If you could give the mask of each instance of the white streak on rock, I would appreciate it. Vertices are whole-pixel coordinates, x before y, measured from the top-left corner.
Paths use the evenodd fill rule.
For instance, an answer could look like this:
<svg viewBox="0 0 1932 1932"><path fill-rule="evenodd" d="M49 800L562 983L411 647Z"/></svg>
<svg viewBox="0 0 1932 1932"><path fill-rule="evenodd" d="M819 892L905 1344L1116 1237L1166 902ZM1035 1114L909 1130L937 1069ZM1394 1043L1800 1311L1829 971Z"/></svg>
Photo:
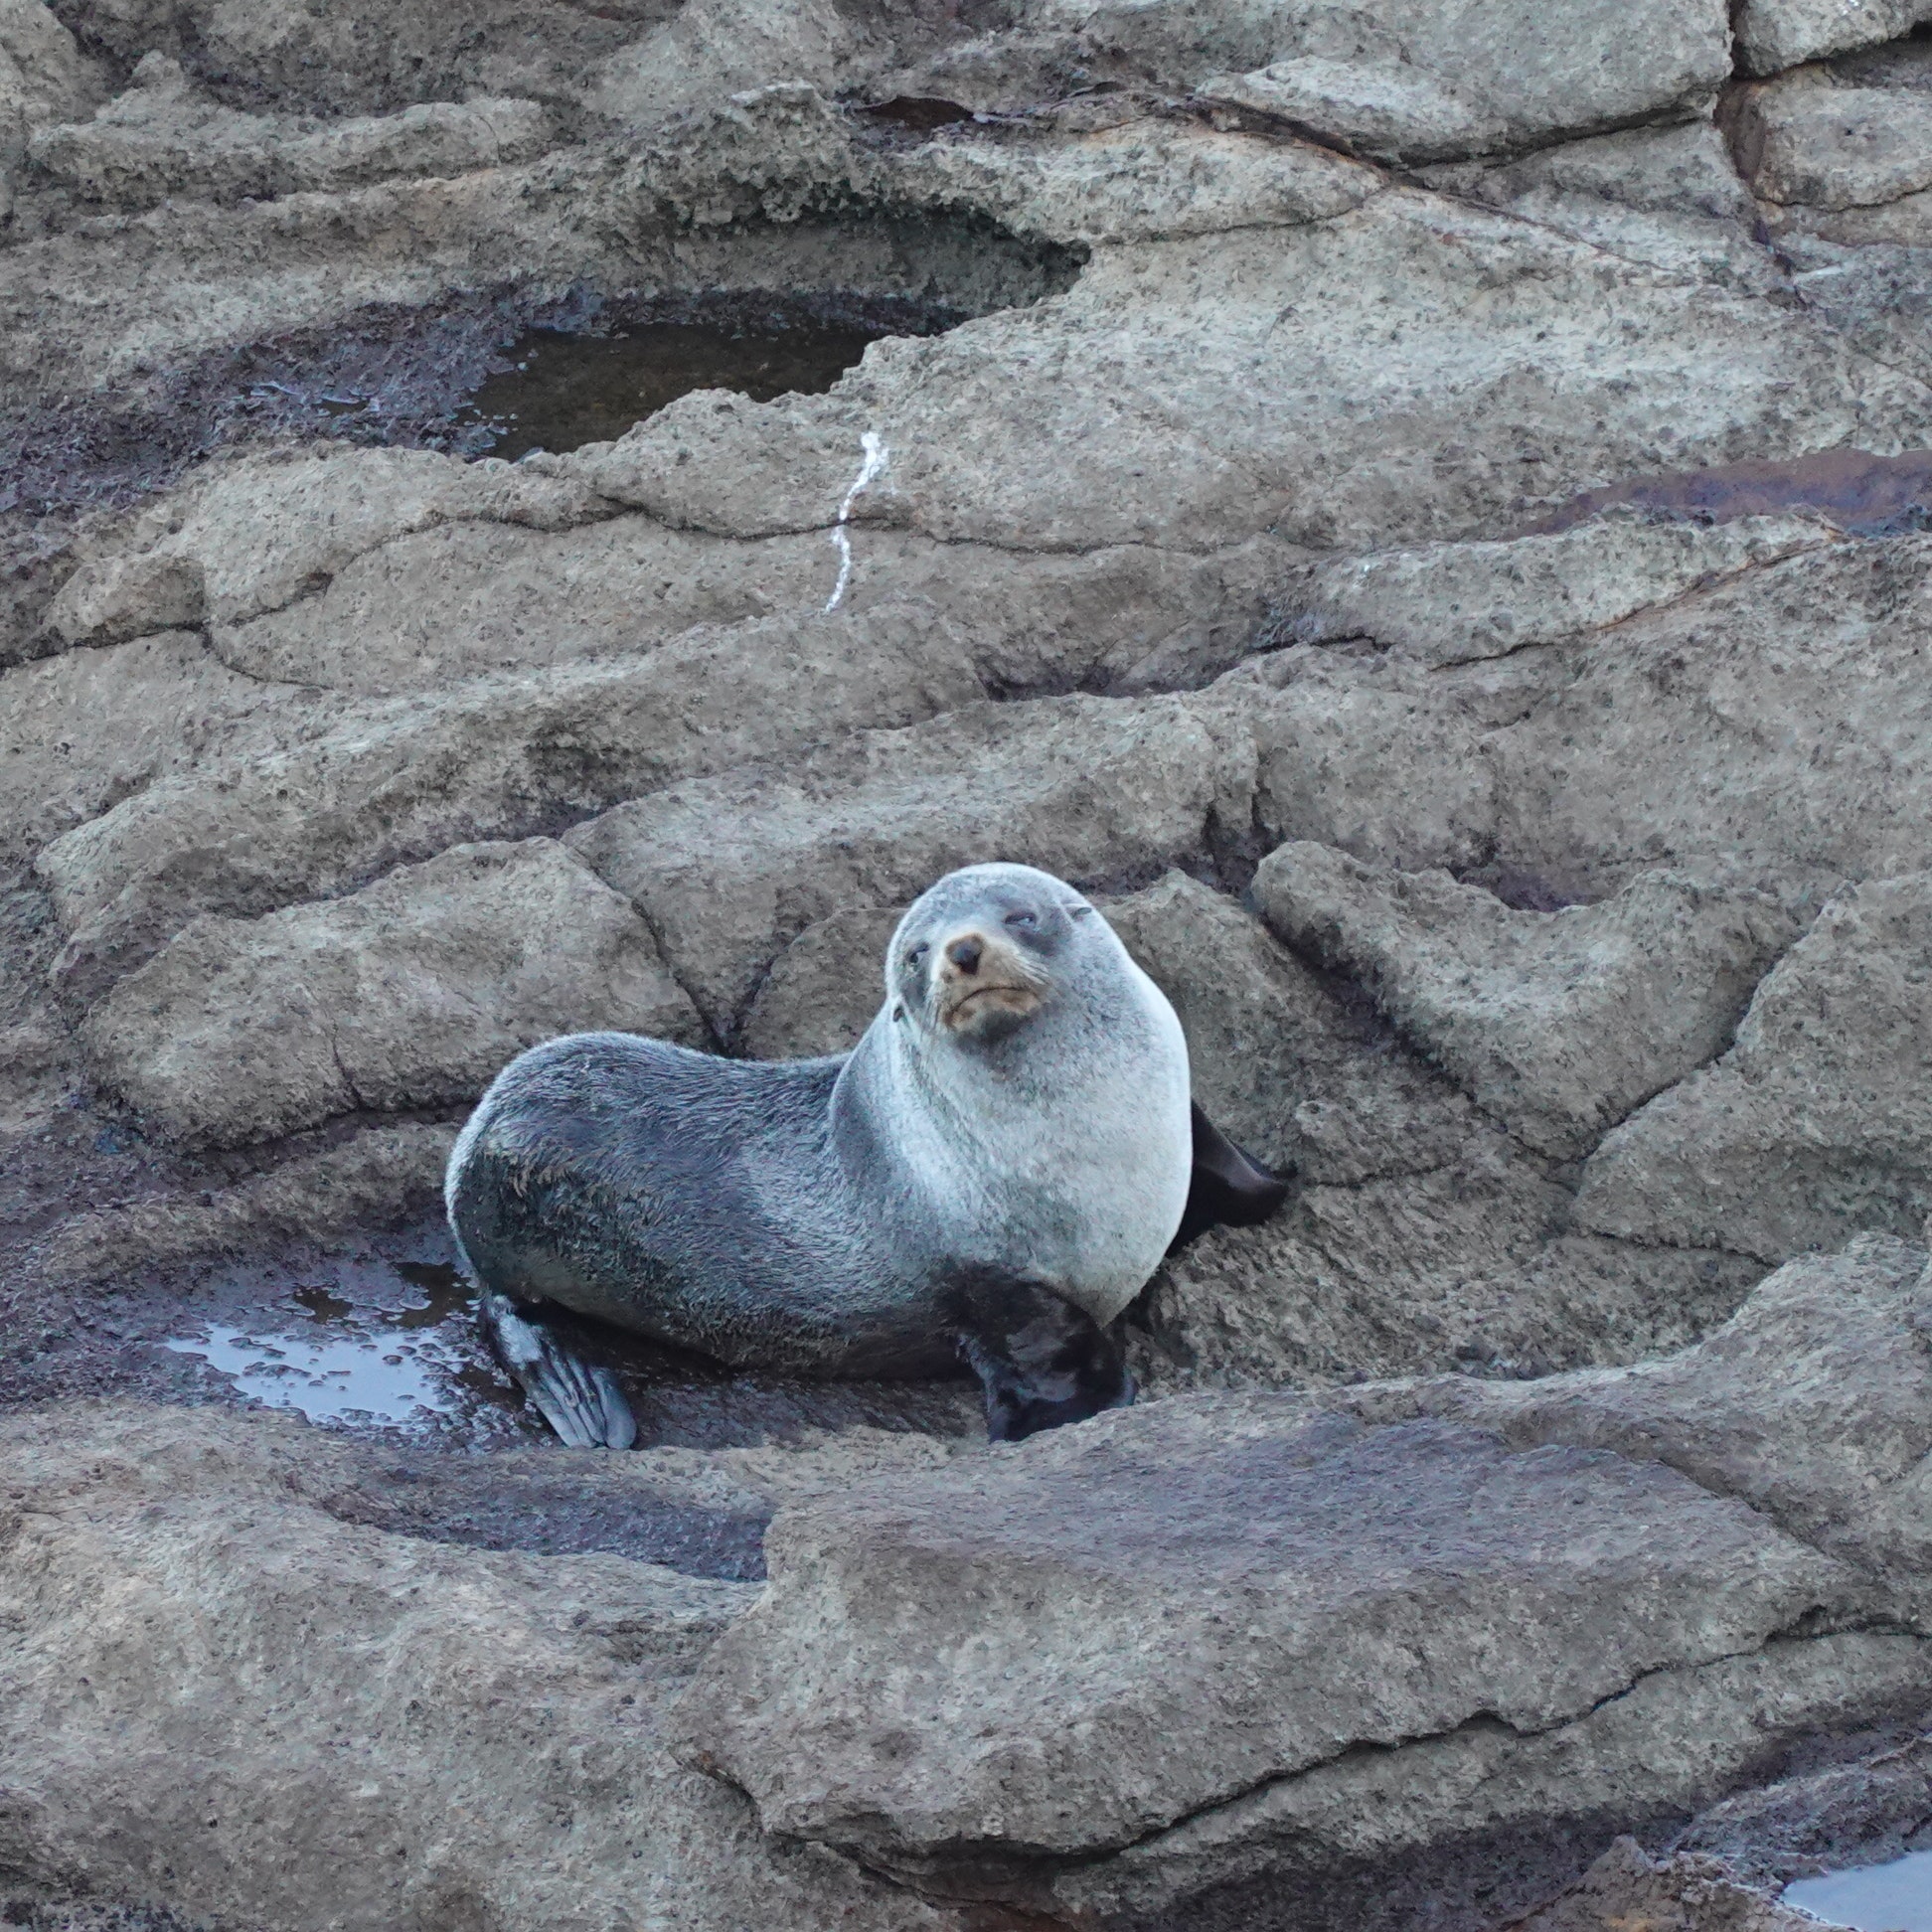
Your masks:
<svg viewBox="0 0 1932 1932"><path fill-rule="evenodd" d="M852 553L847 529L852 509L857 499L886 468L889 452L877 432L869 430L862 434L861 443L863 454L862 464L841 505L831 540L841 552L841 566L834 590L825 607L828 614L841 603L849 584L853 567Z"/></svg>

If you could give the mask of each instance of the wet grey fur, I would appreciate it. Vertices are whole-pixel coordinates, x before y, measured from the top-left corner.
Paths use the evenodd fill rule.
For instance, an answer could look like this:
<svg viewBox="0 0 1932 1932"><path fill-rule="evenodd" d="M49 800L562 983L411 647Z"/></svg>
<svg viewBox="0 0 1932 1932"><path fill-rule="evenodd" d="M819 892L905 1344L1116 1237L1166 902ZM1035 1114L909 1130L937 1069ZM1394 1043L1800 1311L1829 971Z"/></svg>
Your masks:
<svg viewBox="0 0 1932 1932"><path fill-rule="evenodd" d="M742 1367L834 1376L924 1376L954 1371L963 1351L986 1384L991 1432L1017 1435L1131 1397L1132 1386L1104 1330L1158 1266L1187 1206L1192 1159L1187 1050L1176 1016L1100 915L1067 886L1029 867L984 865L947 876L908 910L886 954L885 1004L850 1055L791 1062L734 1062L641 1037L600 1033L554 1040L511 1062L485 1095L452 1154L445 1190L451 1222L500 1351L564 1439L619 1444L630 1420L612 1381L571 1362L540 1324L546 1301ZM955 1030L940 1016L963 982L941 949L974 934L1040 1004L1022 1017L990 998Z"/></svg>

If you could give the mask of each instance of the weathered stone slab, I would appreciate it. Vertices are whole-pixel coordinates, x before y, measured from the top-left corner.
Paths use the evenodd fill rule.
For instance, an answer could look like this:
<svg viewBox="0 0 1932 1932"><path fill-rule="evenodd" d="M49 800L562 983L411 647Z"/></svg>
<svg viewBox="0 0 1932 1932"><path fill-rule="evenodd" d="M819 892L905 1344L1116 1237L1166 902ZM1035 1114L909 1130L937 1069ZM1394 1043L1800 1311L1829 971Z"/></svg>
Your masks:
<svg viewBox="0 0 1932 1932"><path fill-rule="evenodd" d="M1288 1208L1261 1227L1213 1229L1168 1261L1133 1314L1136 1371L1153 1390L1336 1385L1370 1377L1450 1371L1517 1377L1623 1361L1685 1347L1727 1319L1762 1272L1762 1263L1709 1248L1659 1249L1576 1230L1570 1190L1502 1135L1478 1127L1404 1098L1394 1083L1312 1095L1296 1108L1295 1123L1320 1151Z"/></svg>
<svg viewBox="0 0 1932 1932"><path fill-rule="evenodd" d="M1611 1134L1585 1168L1577 1214L1585 1226L1648 1240L1719 1244L1776 1261L1802 1248L1834 1245L1863 1226L1915 1233L1932 1208L1932 874L1918 873L1856 886L1836 898L1758 989L1731 1047L1714 1065L1662 1094Z"/></svg>
<svg viewBox="0 0 1932 1932"><path fill-rule="evenodd" d="M107 648L72 652L16 668L0 686L0 850L26 854L103 813L165 773L228 761L244 749L272 750L296 734L315 709L301 688L239 676L192 633L158 632Z"/></svg>
<svg viewBox="0 0 1932 1932"><path fill-rule="evenodd" d="M391 115L318 122L240 112L196 95L178 63L152 52L137 65L130 89L100 109L91 121L45 127L28 146L33 163L88 200L130 208L150 207L176 193L223 202L339 189L398 175L448 175L532 159L551 143L550 115L536 100L479 99L414 104Z"/></svg>
<svg viewBox="0 0 1932 1932"><path fill-rule="evenodd" d="M1165 78L1187 73L1208 93L1220 90L1218 80L1199 79L1209 62L1225 71L1288 69L1299 108L1290 117L1345 141L1372 109L1382 151L1411 158L1548 141L1642 119L1675 119L1710 98L1729 71L1726 22L1716 5L1620 7L1602 0L1570 0L1558 11L1513 3L1475 7L1414 0L1374 9L1330 6L1311 0L1283 7L1153 5L1125 1L1079 11L1084 33L1102 48L1116 48Z"/></svg>
<svg viewBox="0 0 1932 1932"><path fill-rule="evenodd" d="M1325 846L1297 842L1276 849L1255 875L1255 902L1279 936L1322 966L1360 978L1399 1030L1509 1129L1548 1155L1582 1155L1629 1112L1723 1050L1761 976L1798 933L1798 923L1766 894L1710 887L1679 874L1645 873L1609 901L1552 912L1521 911L1442 873L1400 873L1365 865Z"/></svg>
<svg viewBox="0 0 1932 1932"><path fill-rule="evenodd" d="M1276 600L1275 634L1300 642L1326 644L1362 638L1429 665L1465 663L1584 636L1761 563L1824 545L1832 533L1806 518L1748 518L1712 526L1612 515L1589 520L1564 533L1496 542L1437 545L1314 563L1290 573Z"/></svg>
<svg viewBox="0 0 1932 1932"><path fill-rule="evenodd" d="M1737 48L1747 73L1765 75L1825 56L1901 38L1932 15L1922 0L1744 0L1736 15Z"/></svg>
<svg viewBox="0 0 1932 1932"><path fill-rule="evenodd" d="M1426 1412L1500 1430L1515 1443L1560 1442L1667 1462L1714 1494L1741 1498L1764 1517L1877 1580L1880 1600L1900 1620L1919 1628L1932 1598L1926 1581L1932 1556L1932 1491L1925 1459L1932 1448L1932 1280L1924 1248L1883 1235L1866 1235L1839 1254L1794 1259L1759 1285L1733 1318L1702 1342L1668 1359L1515 1384L1446 1377L1340 1398L1373 1420Z"/></svg>
<svg viewBox="0 0 1932 1932"><path fill-rule="evenodd" d="M319 449L278 449L215 467L133 519L124 531L101 539L56 600L51 621L70 642L104 643L184 623L236 623L313 592L356 558L398 536L455 521L486 520L555 530L610 514L581 483L488 458L471 464L431 451L323 444Z"/></svg>
<svg viewBox="0 0 1932 1932"><path fill-rule="evenodd" d="M995 859L1022 859L1079 884L1170 863L1203 850L1215 817L1239 824L1247 814L1252 754L1237 722L1199 714L1180 698L1104 701L1074 697L1019 708L976 704L908 731L864 732L788 767L756 766L661 791L572 830L565 843L599 877L642 906L675 972L716 1026L734 1026L773 957L805 927L847 906L904 903L951 867Z"/></svg>
<svg viewBox="0 0 1932 1932"><path fill-rule="evenodd" d="M1821 1923L1810 1914L1742 1885L1720 1860L1690 1853L1652 1860L1634 1839L1622 1838L1570 1888L1521 1922L1521 1932L1617 1932L1633 1923L1656 1927L1659 1932L1806 1932Z"/></svg>
<svg viewBox="0 0 1932 1932"><path fill-rule="evenodd" d="M1802 553L1627 620L1484 742L1497 771L1497 851L1583 896L1597 896L1658 866L1715 872L1825 898L1846 879L1915 871L1932 864L1932 825L1921 803L1932 787L1932 689L1922 674L1928 635L1924 590L1932 564L1932 538L1904 536Z"/></svg>
<svg viewBox="0 0 1932 1932"><path fill-rule="evenodd" d="M442 1178L457 1131L453 1125L407 1122L364 1129L343 1143L283 1162L269 1174L252 1176L228 1189L203 1191L188 1200L166 1195L76 1214L61 1225L41 1248L37 1264L53 1282L80 1284L124 1278L228 1254L242 1254L286 1242L323 1247L359 1237L407 1215L433 1214L439 1206Z"/></svg>
<svg viewBox="0 0 1932 1932"><path fill-rule="evenodd" d="M0 1658L0 1691L15 1719L0 1739L0 1788L8 1792L7 1862L15 1882L150 1900L181 1915L299 1932L354 1925L681 1923L697 1932L734 1932L748 1924L849 1925L857 1932L958 1932L958 1918L824 1857L770 1845L738 1800L674 1765L662 1746L664 1715L702 1653L756 1594L756 1585L697 1578L611 1554L541 1555L458 1546L348 1522L355 1465L327 1436L286 1417L74 1403L10 1417L0 1432L0 1597L11 1638ZM651 1501L642 1457L605 1479Z"/></svg>
<svg viewBox="0 0 1932 1932"><path fill-rule="evenodd" d="M560 1033L613 1028L697 1042L704 1028L635 911L549 840L515 846L456 846L428 863L400 869L361 892L248 920L199 919L89 1014L84 1034L100 1066L130 1102L181 1142L224 1145L288 1133L346 1112L448 1105L474 1098L513 1054Z"/></svg>
<svg viewBox="0 0 1932 1932"><path fill-rule="evenodd" d="M771 1591L713 1654L680 1709L682 1749L751 1794L766 1829L823 1841L903 1870L1011 1875L1015 1859L1113 1852L1207 1811L1337 1764L1481 1722L1525 1740L1577 1721L1647 1677L1678 1677L1760 1648L1811 1616L1842 1614L1856 1590L1833 1562L1687 1481L1604 1453L1511 1453L1486 1434L1426 1423L1366 1430L1288 1396L1131 1410L916 1486L881 1486L777 1520L767 1541Z"/></svg>
<svg viewBox="0 0 1932 1932"><path fill-rule="evenodd" d="M586 815L690 773L805 748L859 726L907 724L981 694L952 630L927 606L882 605L854 618L766 619L722 630L695 626L654 652L463 683L445 694L417 694L331 711L325 727L289 746L157 783L56 841L39 856L69 936L59 969L72 983L98 990L138 964L199 913L242 914L356 887L396 864L419 859L460 841L514 836Z"/></svg>
<svg viewBox="0 0 1932 1932"><path fill-rule="evenodd" d="M1806 69L1745 91L1734 110L1734 145L1742 172L1758 195L1771 202L1831 210L1891 203L1932 186L1932 98L1915 89L1842 84L1826 70Z"/></svg>

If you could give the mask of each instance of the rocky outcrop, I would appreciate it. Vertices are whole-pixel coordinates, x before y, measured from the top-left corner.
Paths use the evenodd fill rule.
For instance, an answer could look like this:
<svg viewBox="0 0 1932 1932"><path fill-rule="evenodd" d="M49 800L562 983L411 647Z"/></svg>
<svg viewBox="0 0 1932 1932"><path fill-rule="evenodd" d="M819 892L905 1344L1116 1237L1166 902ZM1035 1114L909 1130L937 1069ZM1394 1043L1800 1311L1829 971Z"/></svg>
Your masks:
<svg viewBox="0 0 1932 1932"><path fill-rule="evenodd" d="M1367 1932L1780 1927L1758 1887L1904 1840L1932 1692L1924 1588L1927 833L1932 58L1899 4L1042 4L1018 15L882 0L458 0L313 9L290 0L0 0L0 1398L49 1406L0 1418L9 1733L0 1743L2 1917L80 1896L270 1931L570 1922ZM473 1400L426 1439L243 1413L213 1357L363 1306L429 1324L460 1305L435 1195L455 1126L503 1059L554 1031L623 1025L737 1054L841 1051L871 1019L897 910L947 866L997 856L1048 866L1093 895L1181 1015L1203 1106L1291 1186L1269 1224L1208 1230L1168 1259L1121 1327L1143 1406L1010 1451L968 1436L970 1390L783 1386L659 1352L620 1361L653 1449L571 1466L526 1441L468 1328L447 1359ZM728 346L671 405L647 414L617 373L666 323ZM708 386L764 332L846 342L847 369ZM593 440L559 386L602 355ZM527 457L469 460L513 413Z"/></svg>
<svg viewBox="0 0 1932 1932"><path fill-rule="evenodd" d="M1908 35L1926 16L1920 0L1861 0L1852 9L1830 4L1830 0L1744 0L1736 19L1738 51L1749 72L1763 75L1846 50L1871 46Z"/></svg>
<svg viewBox="0 0 1932 1932"><path fill-rule="evenodd" d="M1903 1624L1922 1629L1926 1613L1924 1552L1929 1531L1921 1464L1932 1442L1932 1355L1925 1342L1931 1281L1923 1248L1886 1236L1866 1234L1838 1255L1802 1257L1761 1283L1734 1317L1701 1343L1668 1360L1515 1385L1440 1377L1351 1403L1370 1419L1429 1413L1497 1430L1518 1444L1560 1442L1668 1462L1712 1493L1742 1498L1764 1517L1863 1573Z"/></svg>
<svg viewBox="0 0 1932 1932"><path fill-rule="evenodd" d="M1366 1389L1339 1399L1367 1429L1305 1398L1276 1395L1164 1402L917 1481L888 1481L779 1517L767 1539L772 1588L711 1654L678 1711L680 1751L749 1792L769 1828L829 1844L922 1886L1124 1923L1162 1922L1189 1896L1189 1923L1317 1924L1372 1869L1391 1923L1420 1871L1439 1910L1482 1870L1488 1912L1528 1909L1567 1828L1611 1811L1658 1820L1717 1797L1786 1726L1849 1721L1867 1695L1923 1700L1931 1690L1910 1553L1881 1557L1924 1513L1908 1474L1925 1445L1924 1250L1877 1239L1831 1263L1793 1263L1704 1346L1657 1366L1510 1385L1459 1378ZM1849 1428L1827 1424L1820 1402L1860 1413Z"/></svg>
<svg viewBox="0 0 1932 1932"><path fill-rule="evenodd" d="M1910 90L1840 85L1828 71L1802 69L1747 92L1739 109L1735 134L1740 162L1756 193L1767 201L1833 210L1888 203L1932 186L1932 169L1924 159L1932 129L1932 100Z"/></svg>
<svg viewBox="0 0 1932 1932"><path fill-rule="evenodd" d="M236 625L317 593L358 557L412 532L475 520L557 531L609 513L581 484L491 461L466 466L430 452L324 445L320 450L279 450L215 467L159 505L98 539L55 601L50 619L67 643L107 643L180 624Z"/></svg>
<svg viewBox="0 0 1932 1932"><path fill-rule="evenodd" d="M85 57L68 29L38 0L8 0L0 9L0 225L12 215L17 184L31 140L37 131L94 105L104 92L103 79L94 63Z"/></svg>
<svg viewBox="0 0 1932 1932"><path fill-rule="evenodd" d="M1756 992L1732 1046L1715 1064L1654 1100L1607 1139L1586 1167L1578 1211L1589 1226L1659 1240L1711 1241L1770 1258L1837 1242L1857 1226L1915 1230L1932 1209L1928 1073L1932 1073L1932 1004L1927 995L1928 956L1932 956L1932 875L1869 882L1836 898Z"/></svg>
<svg viewBox="0 0 1932 1932"><path fill-rule="evenodd" d="M499 1553L383 1531L329 1514L330 1472L300 1424L81 1408L10 1421L0 1453L8 1472L6 1606L10 1628L34 1632L0 1663L10 1707L23 1716L0 1751L0 1784L8 1790L8 1865L32 1878L125 1897L160 1890L190 1910L255 1924L575 1915L597 1900L608 1912L672 1914L719 1929L766 1917L930 1932L955 1921L822 1856L773 1851L748 1821L741 1801L669 1761L663 1718L704 1651L756 1593L756 1585L700 1579L614 1556Z"/></svg>
<svg viewBox="0 0 1932 1932"><path fill-rule="evenodd" d="M151 53L137 65L131 88L97 111L92 121L44 127L28 145L31 162L87 201L127 208L150 207L176 194L222 202L345 188L396 175L450 175L529 160L549 146L549 116L535 100L482 99L415 104L396 114L317 123L242 113L196 96L178 63Z"/></svg>
<svg viewBox="0 0 1932 1932"><path fill-rule="evenodd" d="M1625 1114L1721 1052L1762 974L1796 935L1795 923L1767 896L1711 890L1681 875L1644 873L1612 900L1550 912L1514 910L1480 887L1461 886L1442 873L1401 874L1369 868L1326 847L1292 843L1273 852L1254 879L1256 904L1281 938L1322 965L1363 980L1393 1023L1487 1111L1540 1151L1561 1157L1586 1153Z"/></svg>
<svg viewBox="0 0 1932 1932"><path fill-rule="evenodd" d="M1753 567L1825 544L1830 527L1805 519L1745 518L1717 525L1656 521L1610 513L1556 534L1499 542L1450 543L1320 562L1291 572L1277 596L1276 623L1284 641L1333 645L1361 639L1432 667L1503 658L1518 650L1581 639Z"/></svg>
<svg viewBox="0 0 1932 1932"><path fill-rule="evenodd" d="M367 1128L338 1145L296 1154L267 1173L187 1198L169 1193L74 1215L64 1222L37 1258L39 1267L57 1284L88 1284L257 1252L266 1246L291 1245L319 1251L400 1220L418 1219L439 1201L443 1172L455 1139L455 1128L418 1121Z"/></svg>
<svg viewBox="0 0 1932 1932"><path fill-rule="evenodd" d="M1025 852L1061 876L1090 878L1168 862L1206 846L1211 821L1247 818L1249 764L1242 744L1216 735L1215 721L1171 698L1128 703L1068 698L1019 710L993 705L962 708L931 727L866 734L789 768L758 767L671 788L592 821L567 835L567 848L605 882L643 907L679 980L717 1024L727 1024L743 1009L777 946L844 904L908 902L924 883L977 855ZM957 792L930 782L936 769L980 774Z"/></svg>
<svg viewBox="0 0 1932 1932"><path fill-rule="evenodd" d="M1654 866L1717 868L1752 884L1777 882L1818 905L1844 879L1916 871L1928 863L1924 819L1906 802L1918 796L1924 685L1915 670L1925 643L1915 599L1932 554L1926 538L1911 536L1807 552L1622 624L1604 646L1579 655L1572 675L1520 690L1517 712L1486 740L1497 769L1498 848L1513 864L1592 896Z"/></svg>
<svg viewBox="0 0 1932 1932"><path fill-rule="evenodd" d="M1743 1887L1721 1861L1689 1853L1653 1860L1633 1839L1621 1839L1563 1895L1521 1921L1521 1932L1613 1932L1634 1920L1667 1932L1798 1932L1815 1923L1810 1914Z"/></svg>
<svg viewBox="0 0 1932 1932"><path fill-rule="evenodd" d="M1443 1924L1593 1928L1628 1906L1685 1928L1783 1926L1743 1875L1808 1777L1877 1816L1908 1765L1849 1741L1870 1717L1930 1701L1917 1468L1928 1446L1925 1250L1879 1236L1782 1270L1710 1341L1663 1362L1516 1384L1452 1376L1335 1392L1176 1398L1008 1448L866 1434L762 1450L654 1450L602 1461L563 1496L544 1452L427 1460L331 1438L286 1419L67 1403L0 1428L13 1648L0 1667L32 1724L2 1746L14 1867L39 1883L131 1896L164 1858L180 1909L306 1927L323 1897L376 1916L462 1907L485 1915L622 1900L724 1926L755 1908L887 1927L971 1926L993 1908L1107 1926L1398 1924L1425 1905ZM734 1530L772 1512L769 1587L672 1572L642 1552L721 1563ZM1814 1728L1846 1733L1837 1764L1754 1799L1729 1795ZM1671 1838L1693 1813L1692 1854L1583 1850L1625 1829ZM447 1832L452 1793L472 1825Z"/></svg>
<svg viewBox="0 0 1932 1932"><path fill-rule="evenodd" d="M422 866L400 868L362 892L245 922L207 917L193 924L90 1014L86 1038L135 1107L183 1144L227 1144L295 1132L345 1112L444 1106L477 1091L514 1054L557 1034L609 1028L696 1042L704 1028L633 907L603 886L552 841L455 847Z"/></svg>

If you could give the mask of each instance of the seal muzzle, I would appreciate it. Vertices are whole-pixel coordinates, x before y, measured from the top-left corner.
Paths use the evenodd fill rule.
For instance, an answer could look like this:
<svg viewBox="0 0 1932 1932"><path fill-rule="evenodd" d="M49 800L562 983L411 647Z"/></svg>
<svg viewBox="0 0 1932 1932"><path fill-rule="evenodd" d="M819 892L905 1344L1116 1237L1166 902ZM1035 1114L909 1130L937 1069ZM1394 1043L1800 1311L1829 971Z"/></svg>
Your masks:
<svg viewBox="0 0 1932 1932"><path fill-rule="evenodd" d="M1016 945L976 923L956 930L938 944L932 974L936 1012L941 1026L956 1036L1004 1028L1030 1016L1044 1003L1046 983Z"/></svg>

